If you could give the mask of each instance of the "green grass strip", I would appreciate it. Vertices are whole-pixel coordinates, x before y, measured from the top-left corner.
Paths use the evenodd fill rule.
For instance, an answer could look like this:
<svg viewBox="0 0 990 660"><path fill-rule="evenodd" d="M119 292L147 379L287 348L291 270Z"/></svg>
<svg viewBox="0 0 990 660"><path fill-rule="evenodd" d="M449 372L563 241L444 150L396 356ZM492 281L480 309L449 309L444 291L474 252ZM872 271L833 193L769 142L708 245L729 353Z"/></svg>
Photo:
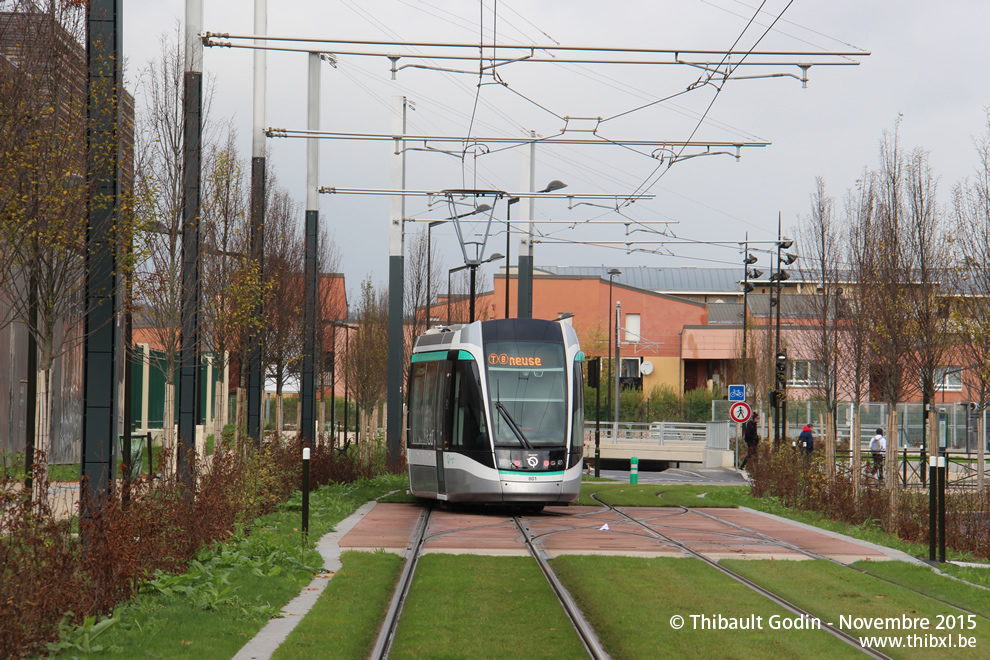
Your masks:
<svg viewBox="0 0 990 660"><path fill-rule="evenodd" d="M857 637L884 637L887 645L880 651L897 658L926 658L950 656L954 658L986 658L990 642L990 621L974 615L972 622L959 610L901 587L823 560L793 562L724 560L722 564L830 623ZM929 628L911 630L866 628L865 624L849 625L856 617L862 620L891 619L916 621L927 618ZM959 648L959 637L976 638L975 648ZM930 648L930 636L940 640L948 638L948 648ZM951 594L951 587L947 587L942 593ZM900 648L890 646L900 642Z"/></svg>
<svg viewBox="0 0 990 660"><path fill-rule="evenodd" d="M854 563L851 567L864 572L921 592L933 597L956 605L981 615L989 620L985 623L990 624L990 590L982 589L936 573L930 567L902 562L890 561L884 562L862 561ZM985 577L987 571L983 569Z"/></svg>
<svg viewBox="0 0 990 660"><path fill-rule="evenodd" d="M581 485L581 494L577 504L582 505L600 505L590 497L594 493L601 500L614 506L630 506L653 507L685 506L698 508L721 507L737 507L741 505L750 505L752 501L748 494L749 486L716 486L645 484L632 485L626 483L586 482Z"/></svg>
<svg viewBox="0 0 990 660"><path fill-rule="evenodd" d="M552 560L552 565L595 629L610 655L617 660L661 657L674 658L830 658L859 657L859 652L822 630L775 630L770 628L770 616L793 618L793 614L700 561L690 558L642 558L587 556L562 556ZM702 629L701 619L692 619L690 615L731 618L741 621L761 616L762 629ZM680 630L671 626L671 619L675 615L683 617L684 625Z"/></svg>
<svg viewBox="0 0 990 660"><path fill-rule="evenodd" d="M377 552L373 553L347 552L341 556L343 568L334 575L325 591L312 609L271 657L276 660L314 660L318 658L328 658L361 660L369 655L375 643L378 631L385 617L404 562L404 558L391 553Z"/></svg>
<svg viewBox="0 0 990 660"><path fill-rule="evenodd" d="M586 652L575 631L534 560L528 557L495 557L487 556L429 554L421 558L400 620L390 658L586 658Z"/></svg>

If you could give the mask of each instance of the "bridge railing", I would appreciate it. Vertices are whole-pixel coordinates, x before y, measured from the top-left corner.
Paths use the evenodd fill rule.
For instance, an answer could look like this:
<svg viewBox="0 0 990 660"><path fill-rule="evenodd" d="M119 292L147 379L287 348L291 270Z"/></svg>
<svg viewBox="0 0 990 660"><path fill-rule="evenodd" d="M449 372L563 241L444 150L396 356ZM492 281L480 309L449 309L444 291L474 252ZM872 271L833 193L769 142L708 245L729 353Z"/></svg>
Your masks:
<svg viewBox="0 0 990 660"><path fill-rule="evenodd" d="M704 444L707 449L729 449L729 423L724 421L700 423L672 422L665 421L649 423L620 423L616 434L613 424L602 423L600 427L601 442L615 444L624 442L647 443L660 445L671 444L694 443ZM595 430L595 422L585 422L585 437L593 441Z"/></svg>

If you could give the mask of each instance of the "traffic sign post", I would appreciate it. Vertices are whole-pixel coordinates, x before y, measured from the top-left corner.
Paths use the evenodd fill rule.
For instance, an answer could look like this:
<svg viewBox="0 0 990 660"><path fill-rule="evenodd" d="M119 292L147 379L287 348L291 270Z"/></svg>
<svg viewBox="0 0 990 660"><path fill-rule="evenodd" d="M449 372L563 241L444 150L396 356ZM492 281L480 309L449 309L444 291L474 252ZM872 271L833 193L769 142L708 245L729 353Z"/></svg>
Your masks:
<svg viewBox="0 0 990 660"><path fill-rule="evenodd" d="M728 390L728 400L733 402L738 401L746 401L746 385L729 385Z"/></svg>
<svg viewBox="0 0 990 660"><path fill-rule="evenodd" d="M732 420L737 423L744 423L749 420L752 414L752 409L745 401L737 401L730 406L729 411L729 415Z"/></svg>

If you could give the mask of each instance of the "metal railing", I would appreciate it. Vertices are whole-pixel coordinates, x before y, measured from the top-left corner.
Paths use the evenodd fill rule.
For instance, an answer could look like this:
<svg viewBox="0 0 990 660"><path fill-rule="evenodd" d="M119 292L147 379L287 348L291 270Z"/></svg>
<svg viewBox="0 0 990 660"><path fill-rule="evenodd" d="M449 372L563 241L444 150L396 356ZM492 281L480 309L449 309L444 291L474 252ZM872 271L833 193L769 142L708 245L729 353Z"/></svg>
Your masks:
<svg viewBox="0 0 990 660"><path fill-rule="evenodd" d="M729 450L729 423L725 421L699 423L673 422L633 423L621 423L615 435L613 425L601 425L601 443L616 444L624 442L649 443L658 445L692 443L704 443L707 449ZM585 437L594 440L595 422L585 422Z"/></svg>

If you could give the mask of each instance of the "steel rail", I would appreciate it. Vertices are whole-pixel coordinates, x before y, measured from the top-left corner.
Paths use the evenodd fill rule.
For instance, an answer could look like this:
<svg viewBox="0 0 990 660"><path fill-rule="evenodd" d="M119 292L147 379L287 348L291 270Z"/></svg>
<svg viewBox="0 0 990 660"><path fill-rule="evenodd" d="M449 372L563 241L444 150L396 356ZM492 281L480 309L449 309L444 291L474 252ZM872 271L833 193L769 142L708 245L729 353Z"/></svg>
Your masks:
<svg viewBox="0 0 990 660"><path fill-rule="evenodd" d="M837 638L871 657L886 660L891 660L890 657L871 647L862 646L857 638L834 626L822 620L805 610L767 589L723 566L699 552L691 548L686 544L664 534L649 525L630 516L617 508L602 501L595 494L591 494L593 499L632 523L638 525L652 535L679 549L684 553L701 561L763 596L771 600L792 613L818 620L822 628Z"/></svg>
<svg viewBox="0 0 990 660"><path fill-rule="evenodd" d="M374 660L383 660L387 658L392 646L395 632L412 580L423 546L433 506L428 506L423 509L413 541L407 548L406 556L407 560L402 572L392 600L384 622L371 655Z"/></svg>
<svg viewBox="0 0 990 660"><path fill-rule="evenodd" d="M611 657L605 650L593 629L565 587L560 581L551 567L542 549L535 544L532 535L519 516L512 516L513 521L522 534L528 549L536 561L558 599L590 656L598 660L605 660Z"/></svg>
<svg viewBox="0 0 990 660"><path fill-rule="evenodd" d="M699 509L689 509L681 505L675 505L684 509L758 537L762 540L776 544L813 559L826 561L847 569L854 570L850 566L830 557L804 549L794 544L768 535L764 533L724 519ZM897 587L902 588L958 610L990 620L987 615L964 607L880 576L870 574L871 577ZM982 589L989 589L981 585L971 583L951 575L944 574L948 577Z"/></svg>

